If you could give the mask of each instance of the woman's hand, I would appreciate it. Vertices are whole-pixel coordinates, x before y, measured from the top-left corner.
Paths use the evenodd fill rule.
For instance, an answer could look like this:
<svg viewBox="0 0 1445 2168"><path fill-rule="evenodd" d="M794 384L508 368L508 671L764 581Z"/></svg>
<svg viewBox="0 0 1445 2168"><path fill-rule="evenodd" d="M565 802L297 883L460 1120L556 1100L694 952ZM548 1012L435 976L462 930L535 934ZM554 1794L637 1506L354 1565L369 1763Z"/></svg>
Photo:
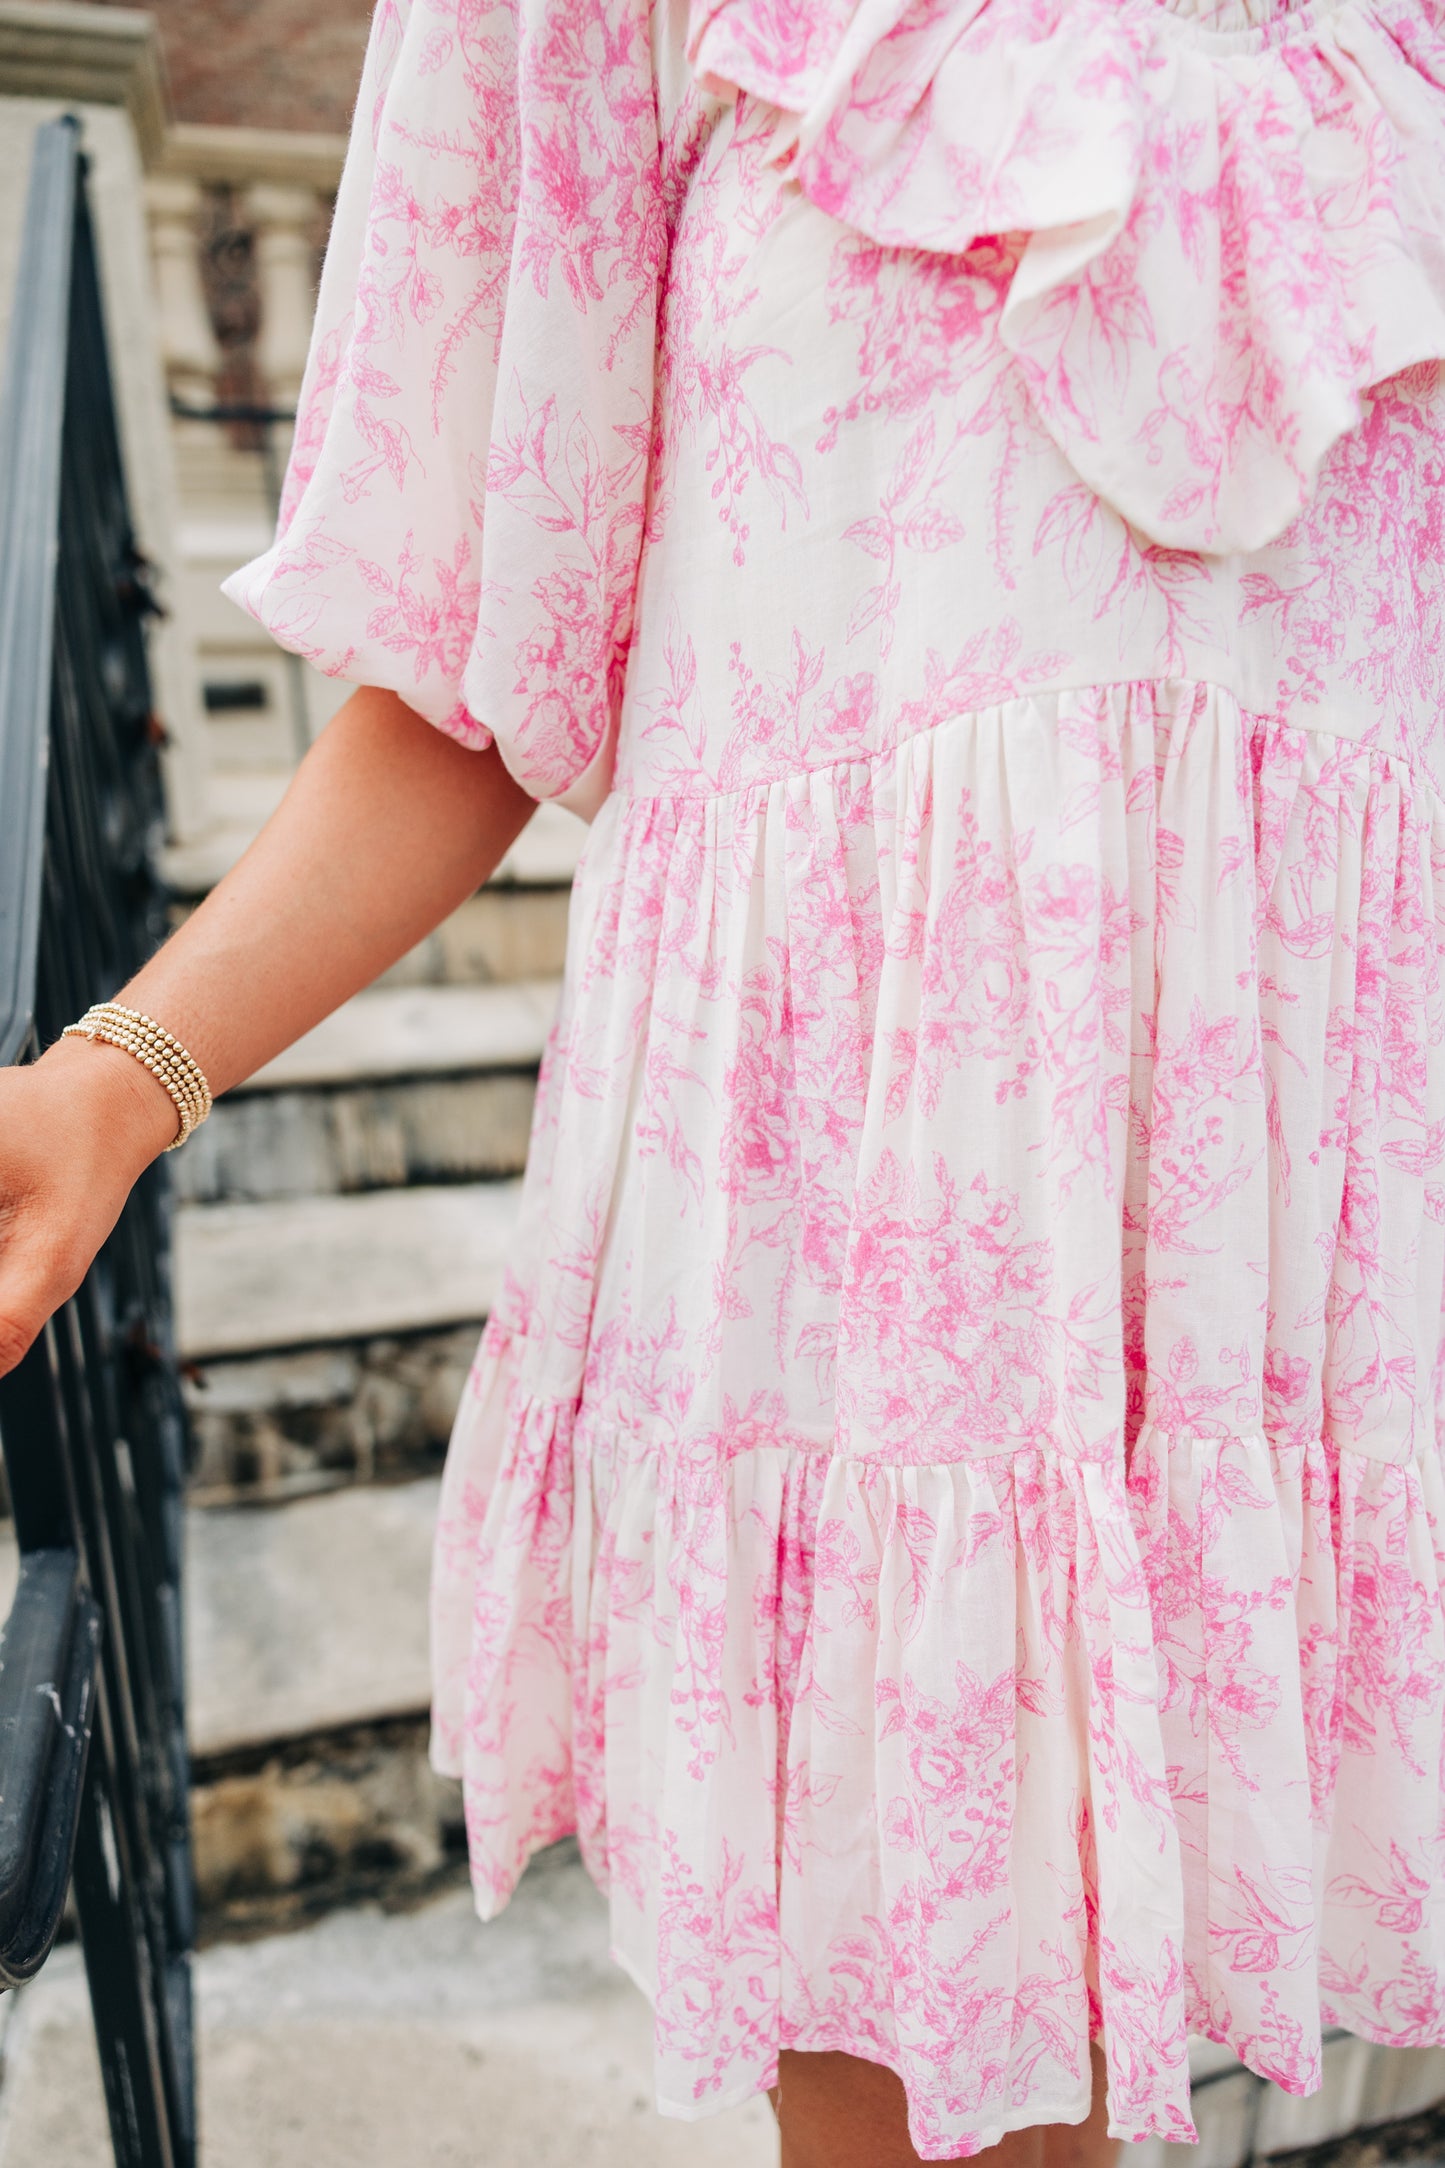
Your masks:
<svg viewBox="0 0 1445 2168"><path fill-rule="evenodd" d="M141 1065L118 1049L64 1040L32 1067L0 1070L0 1376L16 1366L53 1312L76 1290L119 1215L132 1185L151 1160L175 1138L178 1117L170 1098Z"/></svg>
<svg viewBox="0 0 1445 2168"><path fill-rule="evenodd" d="M490 875L534 808L493 751L470 751L433 729L391 693L362 688L349 699L303 761L281 806L243 859L117 999L158 1021L188 1048L218 1095L246 1078L422 939ZM29 1069L0 1070L0 1375L13 1368L54 1310L76 1290L143 1168L177 1135L177 1112L167 1093L134 1057L101 1042L62 1040Z"/></svg>

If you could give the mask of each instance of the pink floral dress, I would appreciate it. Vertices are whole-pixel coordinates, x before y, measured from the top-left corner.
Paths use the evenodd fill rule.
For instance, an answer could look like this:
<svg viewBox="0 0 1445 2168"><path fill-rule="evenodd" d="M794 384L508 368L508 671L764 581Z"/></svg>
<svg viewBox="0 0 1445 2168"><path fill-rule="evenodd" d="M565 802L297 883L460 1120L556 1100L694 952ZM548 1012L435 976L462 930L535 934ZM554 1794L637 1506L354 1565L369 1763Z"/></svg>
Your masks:
<svg viewBox="0 0 1445 2168"><path fill-rule="evenodd" d="M1105 2044L1115 2134L1191 2137L1186 2036L1209 2035L1294 2092L1319 2083L1321 2021L1397 2045L1445 2042L1445 1501L1439 1428L1445 1241L1445 9L1414 0L381 0L326 271L280 539L229 592L324 671L381 685L591 819L512 1268L455 1429L435 1561L436 1760L463 1777L478 1905L496 1911L536 1849L573 1830L609 1899L615 1953L655 2002L659 2102L691 2117L768 2086L780 2047L849 2050L902 2074L918 2151L947 2159L1088 2107L1090 2036Z"/></svg>

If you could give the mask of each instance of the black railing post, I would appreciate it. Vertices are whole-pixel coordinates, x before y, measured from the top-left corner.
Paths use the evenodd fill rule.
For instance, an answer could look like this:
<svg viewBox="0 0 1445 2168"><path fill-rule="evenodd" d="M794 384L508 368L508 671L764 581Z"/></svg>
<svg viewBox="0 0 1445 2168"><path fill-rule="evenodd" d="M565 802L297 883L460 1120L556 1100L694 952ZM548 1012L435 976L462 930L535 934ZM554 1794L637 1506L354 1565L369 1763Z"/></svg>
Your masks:
<svg viewBox="0 0 1445 2168"><path fill-rule="evenodd" d="M184 1421L171 1336L168 1185L159 1167L142 1179L87 1280L0 1389L0 1435L22 1565L19 1593L0 1644L0 1988L30 1978L51 1948L71 1867L118 2168L194 2168L196 2131L189 1955L193 1937L180 1598ZM95 1000L111 997L163 934L165 904L151 866L163 805L142 628L151 601L129 523L78 127L68 119L40 128L36 141L0 423L0 1064L30 1057Z"/></svg>

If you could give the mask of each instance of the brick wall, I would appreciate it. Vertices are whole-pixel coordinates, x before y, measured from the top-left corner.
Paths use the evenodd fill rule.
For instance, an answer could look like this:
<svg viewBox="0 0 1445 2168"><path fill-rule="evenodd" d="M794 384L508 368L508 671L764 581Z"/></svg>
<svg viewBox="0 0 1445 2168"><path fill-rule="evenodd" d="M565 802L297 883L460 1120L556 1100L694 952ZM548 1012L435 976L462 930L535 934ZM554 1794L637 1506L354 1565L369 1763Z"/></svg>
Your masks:
<svg viewBox="0 0 1445 2168"><path fill-rule="evenodd" d="M161 26L173 109L178 120L294 130L343 132L347 128L361 68L372 0L142 0Z"/></svg>

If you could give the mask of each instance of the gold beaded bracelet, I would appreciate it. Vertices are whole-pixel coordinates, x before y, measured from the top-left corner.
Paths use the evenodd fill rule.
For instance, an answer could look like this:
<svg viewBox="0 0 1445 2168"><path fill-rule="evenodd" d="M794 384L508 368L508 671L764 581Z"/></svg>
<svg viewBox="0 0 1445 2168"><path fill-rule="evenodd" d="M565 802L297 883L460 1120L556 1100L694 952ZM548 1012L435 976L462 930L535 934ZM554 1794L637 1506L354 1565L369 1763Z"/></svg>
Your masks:
<svg viewBox="0 0 1445 2168"><path fill-rule="evenodd" d="M62 1037L76 1036L117 1046L139 1060L171 1096L180 1122L180 1132L166 1151L176 1150L211 1112L213 1102L207 1079L188 1051L162 1026L138 1012L113 1003L94 1004L78 1022L64 1028Z"/></svg>

